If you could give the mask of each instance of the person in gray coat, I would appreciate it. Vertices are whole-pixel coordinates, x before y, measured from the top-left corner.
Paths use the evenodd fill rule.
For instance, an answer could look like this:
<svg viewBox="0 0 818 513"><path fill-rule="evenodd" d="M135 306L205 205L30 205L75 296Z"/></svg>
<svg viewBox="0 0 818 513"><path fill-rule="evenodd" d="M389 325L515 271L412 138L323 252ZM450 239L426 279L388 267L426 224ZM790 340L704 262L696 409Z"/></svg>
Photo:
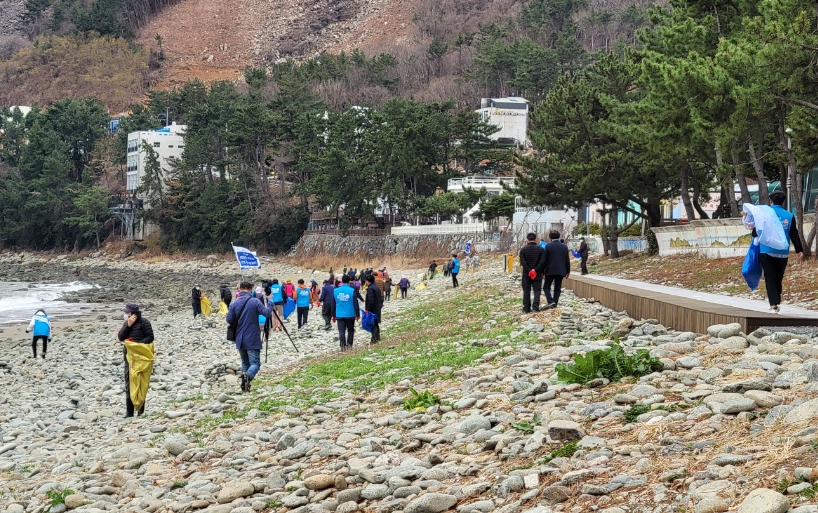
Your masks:
<svg viewBox="0 0 818 513"><path fill-rule="evenodd" d="M548 308L555 308L558 304L561 293L562 281L570 275L570 252L568 246L559 241L560 236L558 231L552 230L549 234L550 241L545 248L543 272L544 279L543 290L548 304Z"/></svg>

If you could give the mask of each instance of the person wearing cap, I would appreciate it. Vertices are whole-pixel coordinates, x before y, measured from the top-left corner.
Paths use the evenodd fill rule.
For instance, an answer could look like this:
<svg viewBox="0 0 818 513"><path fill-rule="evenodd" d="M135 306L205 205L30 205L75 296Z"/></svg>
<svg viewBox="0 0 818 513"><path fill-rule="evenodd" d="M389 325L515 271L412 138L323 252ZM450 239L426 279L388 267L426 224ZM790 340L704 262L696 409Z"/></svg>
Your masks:
<svg viewBox="0 0 818 513"><path fill-rule="evenodd" d="M124 323L118 333L118 339L122 342L128 341L133 343L144 344L148 345L154 343L154 335L151 323L143 317L138 305L130 303L126 305L123 310L124 314ZM130 370L127 347L123 348L126 409L125 417L134 417L135 406L132 400L130 386L131 381ZM143 402L137 409L138 415L143 415L145 406Z"/></svg>
<svg viewBox="0 0 818 513"><path fill-rule="evenodd" d="M191 295L191 299L193 314L194 319L202 313L201 308L201 301L202 295L200 286L196 285L192 290Z"/></svg>
<svg viewBox="0 0 818 513"><path fill-rule="evenodd" d="M258 298L252 297L253 284L249 282L241 282L239 297L232 303L227 315L226 320L229 325L237 320L235 343L241 359L242 365L240 376L240 383L242 392L250 392L251 383L260 369L260 354L262 346L261 332L258 321L258 316L270 317L274 308L269 296L266 307Z"/></svg>
<svg viewBox="0 0 818 513"><path fill-rule="evenodd" d="M295 294L295 287L292 283L292 279L287 279L285 284L284 287L284 293L286 298L291 298L294 300L296 299Z"/></svg>
<svg viewBox="0 0 818 513"><path fill-rule="evenodd" d="M327 280L323 284L318 301L318 305L322 307L322 316L325 322L325 330L329 331L331 328L331 321L334 304L334 296L333 294L335 287L334 283Z"/></svg>
<svg viewBox="0 0 818 513"><path fill-rule="evenodd" d="M283 311L283 307L285 300L284 289L277 279L273 279L270 288L271 298L275 310L278 315L273 323L273 331L278 331L283 330L283 326L279 323L279 319L283 319L284 314Z"/></svg>
<svg viewBox="0 0 818 513"><path fill-rule="evenodd" d="M354 340L355 322L360 319L359 301L360 295L350 284L351 278L347 275L342 276L342 285L333 291L334 301L331 321L337 323L339 333L340 351L346 351L352 348Z"/></svg>

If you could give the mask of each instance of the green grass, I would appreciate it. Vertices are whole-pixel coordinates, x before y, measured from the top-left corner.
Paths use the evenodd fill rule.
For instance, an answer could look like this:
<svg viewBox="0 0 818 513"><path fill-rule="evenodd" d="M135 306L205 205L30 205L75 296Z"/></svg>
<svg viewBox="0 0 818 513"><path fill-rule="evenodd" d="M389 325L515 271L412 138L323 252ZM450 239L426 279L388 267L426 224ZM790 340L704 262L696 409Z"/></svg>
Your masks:
<svg viewBox="0 0 818 513"><path fill-rule="evenodd" d="M639 416L652 410L651 405L637 404L633 404L626 412L625 410L624 416L626 423L631 423L635 422Z"/></svg>
<svg viewBox="0 0 818 513"><path fill-rule="evenodd" d="M66 488L59 490L50 490L46 491L46 495L51 501L51 505L52 507L60 505L65 503L65 499L66 497L75 493L73 490Z"/></svg>
<svg viewBox="0 0 818 513"><path fill-rule="evenodd" d="M286 406L307 407L329 401L347 394L383 389L387 385L406 379L422 379L444 366L455 370L472 365L493 348L469 344L473 338L490 339L507 336L515 329L510 311L494 317L490 314L499 309L478 295L487 293L475 286L474 292L425 302L394 314L395 320L381 335L392 345L374 346L358 352L319 359L277 379L261 379L256 388L264 392L278 385L286 386L287 392L267 396L258 403L259 411L276 411ZM489 317L498 321L491 329L484 330L483 325Z"/></svg>
<svg viewBox="0 0 818 513"><path fill-rule="evenodd" d="M404 410L425 409L435 405L441 404L440 397L426 390L421 393L417 392L412 386L410 389L411 395L404 400Z"/></svg>
<svg viewBox="0 0 818 513"><path fill-rule="evenodd" d="M561 447L553 451L552 451L541 460L541 463L547 463L556 458L562 457L569 458L578 450L578 441L574 440L565 444Z"/></svg>

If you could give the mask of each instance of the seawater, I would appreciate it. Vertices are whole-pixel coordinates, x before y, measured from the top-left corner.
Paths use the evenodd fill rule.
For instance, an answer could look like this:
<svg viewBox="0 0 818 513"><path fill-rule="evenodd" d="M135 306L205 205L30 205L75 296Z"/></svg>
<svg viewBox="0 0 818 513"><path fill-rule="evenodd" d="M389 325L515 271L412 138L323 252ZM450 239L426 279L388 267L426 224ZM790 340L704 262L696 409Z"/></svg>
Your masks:
<svg viewBox="0 0 818 513"><path fill-rule="evenodd" d="M44 284L21 282L0 282L0 324L17 323L23 321L29 321L39 308L43 308L50 317L55 318L76 316L81 314L80 306L87 306L87 304L69 303L60 299L65 293L80 290L95 288L95 286L86 283L76 282L61 284Z"/></svg>

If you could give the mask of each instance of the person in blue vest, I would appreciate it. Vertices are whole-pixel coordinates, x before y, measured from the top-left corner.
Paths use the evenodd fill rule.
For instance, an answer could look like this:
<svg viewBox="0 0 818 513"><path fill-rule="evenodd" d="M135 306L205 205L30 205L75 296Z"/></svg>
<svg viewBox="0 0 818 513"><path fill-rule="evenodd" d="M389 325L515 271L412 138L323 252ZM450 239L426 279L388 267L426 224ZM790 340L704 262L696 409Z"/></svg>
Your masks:
<svg viewBox="0 0 818 513"><path fill-rule="evenodd" d="M273 331L278 331L283 330L283 328L277 319L283 319L283 310L284 300L283 289L277 278L273 279L270 288L270 297L273 303L275 310L278 315L273 324Z"/></svg>
<svg viewBox="0 0 818 513"><path fill-rule="evenodd" d="M310 288L306 287L305 282L302 278L297 281L298 285L295 290L298 328L300 329L302 326L306 325L311 302L311 292Z"/></svg>
<svg viewBox="0 0 818 513"><path fill-rule="evenodd" d="M355 322L360 318L359 299L360 295L350 284L351 278L347 275L342 276L342 285L333 291L334 301L332 318L332 322L337 322L339 334L340 350L345 351L351 349L353 344L355 328Z"/></svg>
<svg viewBox="0 0 818 513"><path fill-rule="evenodd" d="M452 256L450 272L452 279L453 288L459 287L457 276L460 271L460 262L458 258L456 253L453 253Z"/></svg>
<svg viewBox="0 0 818 513"><path fill-rule="evenodd" d="M803 259L803 249L799 232L792 213L785 209L786 195L783 191L775 191L769 195L770 205L781 223L788 243L786 250L779 250L760 243L760 253L759 258L765 282L767 295L770 306L770 312L779 313L783 286L783 278L788 264L789 244L793 244L798 260ZM757 237L757 230L753 227L752 236ZM741 213L746 216L746 211Z"/></svg>
<svg viewBox="0 0 818 513"><path fill-rule="evenodd" d="M46 359L47 345L51 338L51 320L43 309L38 309L32 318L25 333L33 332L32 346L33 354L33 358L37 359L37 344L38 340L42 340L42 358Z"/></svg>
<svg viewBox="0 0 818 513"><path fill-rule="evenodd" d="M268 300L266 308L259 299L252 297L253 283L243 281L240 285L240 292L238 297L230 306L226 319L227 323L230 324L237 320L236 338L235 343L241 359L242 364L240 378L242 392L249 392L252 381L260 369L260 354L262 346L261 332L258 321L259 314L268 317L272 314L274 304Z"/></svg>

